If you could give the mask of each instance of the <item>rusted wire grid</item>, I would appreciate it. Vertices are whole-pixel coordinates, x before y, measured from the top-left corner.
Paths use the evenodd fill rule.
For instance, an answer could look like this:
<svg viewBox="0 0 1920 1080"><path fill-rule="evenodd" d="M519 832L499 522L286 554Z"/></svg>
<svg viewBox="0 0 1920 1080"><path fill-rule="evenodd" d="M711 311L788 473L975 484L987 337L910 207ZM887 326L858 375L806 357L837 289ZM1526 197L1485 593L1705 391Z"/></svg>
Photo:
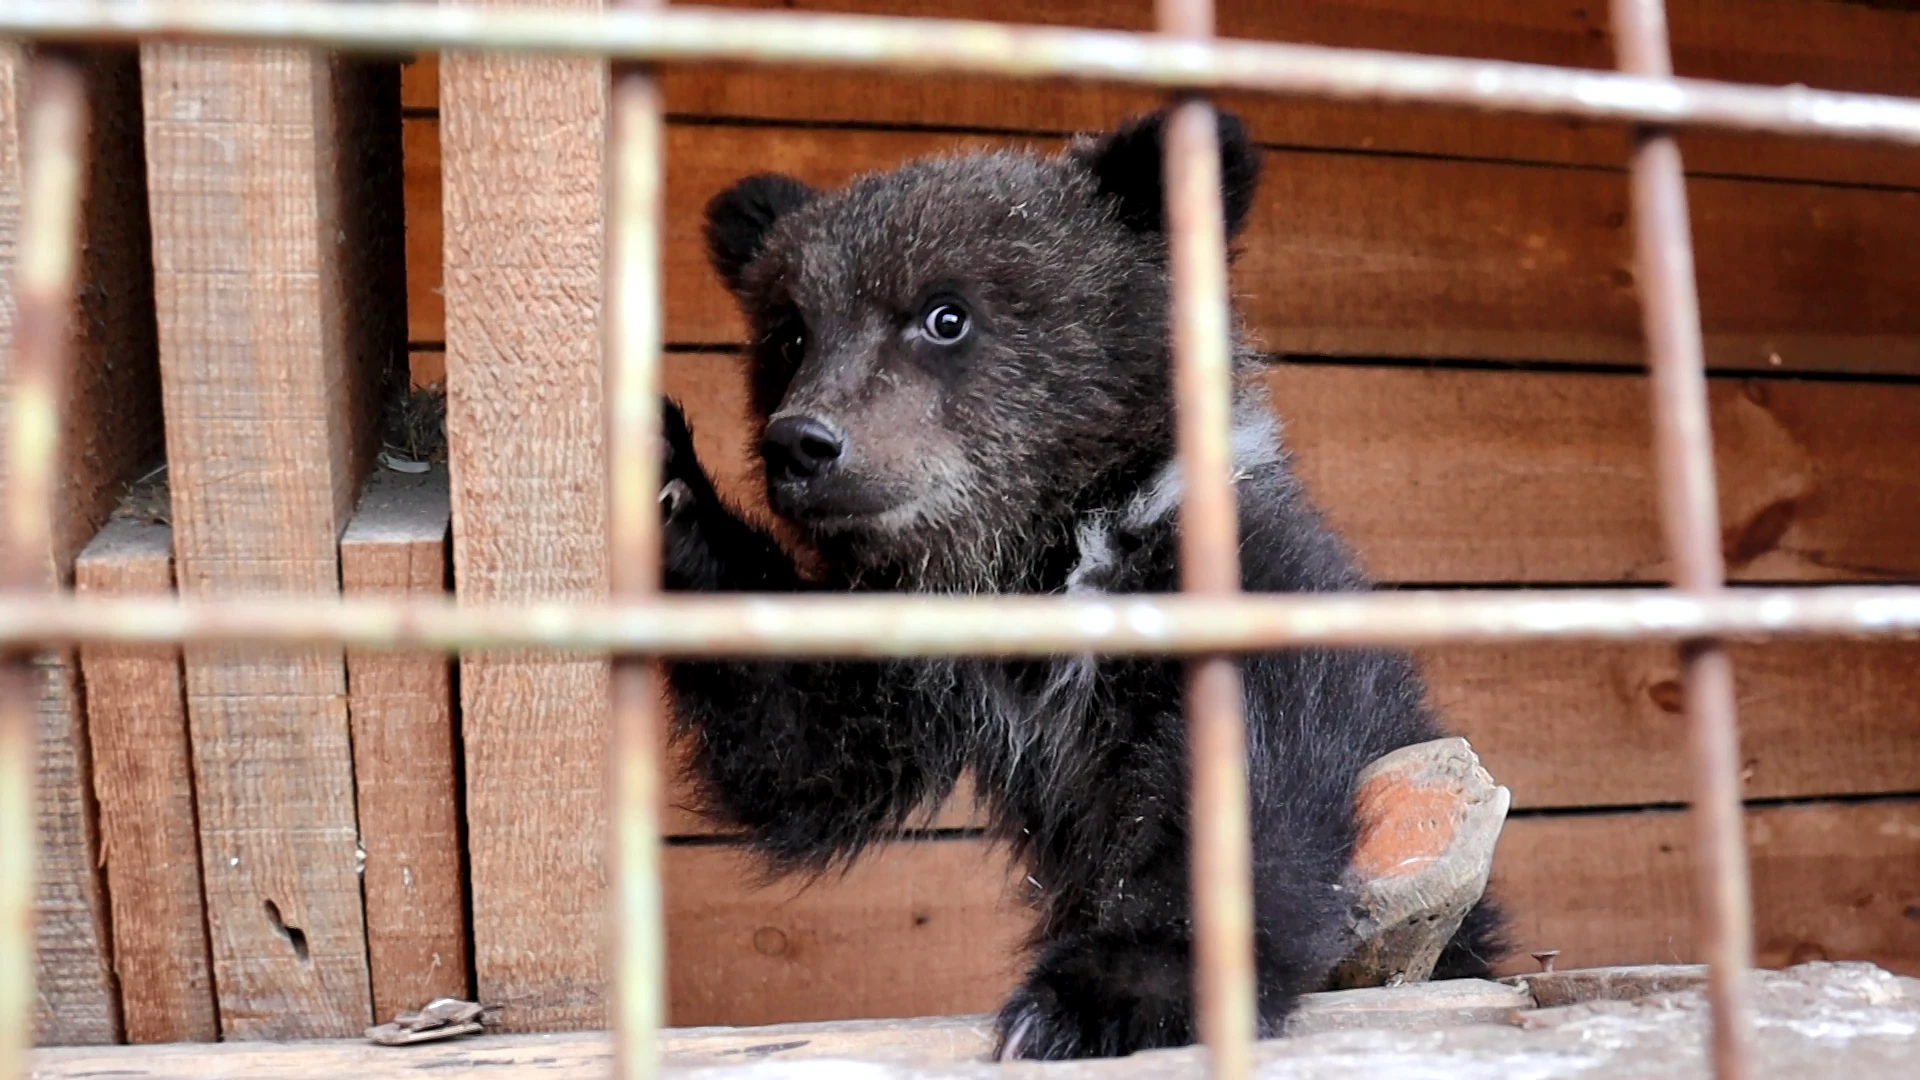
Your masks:
<svg viewBox="0 0 1920 1080"><path fill-rule="evenodd" d="M180 0L14 0L0 9L0 37L102 40L160 39L291 45L389 54L413 51L514 51L659 62L734 62L765 66L833 67L1039 79L1054 78L1156 86L1172 90L1239 91L1381 103L1417 103L1596 121L1713 128L1920 144L1920 100L1789 87L1767 88L1696 79L1655 78L1574 68L1239 40L1193 41L1158 35L921 18L708 10L568 9L444 6L421 2L370 4L187 2Z"/></svg>
<svg viewBox="0 0 1920 1080"><path fill-rule="evenodd" d="M665 147L662 100L657 84L643 67L620 63L612 68L607 300L603 311L609 523L609 580L614 597L642 604L657 596L661 584L660 485L660 358L663 336L660 235L663 225ZM612 666L614 741L610 825L615 899L610 912L615 945L613 1000L616 1075L624 1080L651 1080L658 1068L657 1032L664 1021L664 933L660 857L660 761L664 683L659 662L651 657L615 657Z"/></svg>
<svg viewBox="0 0 1920 1080"><path fill-rule="evenodd" d="M1680 641L1701 638L1758 641L1813 637L1920 638L1920 586L1836 586L1729 590L1709 597L1666 590L1574 589L1500 592L1400 591L1353 594L1244 594L1235 598L1141 594L1107 598L868 595L716 596L670 594L649 602L544 602L468 605L454 599L323 598L272 595L189 599L56 595L40 598L0 595L0 648L74 644L255 646L342 645L355 648L442 651L513 649L669 657L1040 657L1064 655L1190 656L1306 647L1427 646L1535 641L1575 642Z"/></svg>
<svg viewBox="0 0 1920 1080"><path fill-rule="evenodd" d="M1188 97L1176 101L1163 134L1163 178L1168 244L1177 459L1180 463L1179 558L1181 588L1187 595L1230 598L1240 593L1239 529L1228 442L1233 390L1220 151L1215 110L1204 99ZM1213 654L1194 657L1187 664L1185 705L1189 766L1192 962L1196 1033L1208 1050L1211 1074L1219 1080L1240 1080L1250 1074L1257 1013L1246 730L1241 674L1232 656ZM1194 44L1215 34L1213 0L1158 0L1157 27L1164 34Z"/></svg>
<svg viewBox="0 0 1920 1080"><path fill-rule="evenodd" d="M1646 126L1635 131L1630 173L1643 322L1651 361L1655 452L1662 523L1678 589L1709 598L1724 591L1725 570L1721 546L1702 337L1684 174L1677 142L1668 130ZM1752 1019L1747 977L1752 965L1752 913L1743 822L1734 680L1729 655L1720 643L1702 636L1680 642L1681 680L1689 733L1697 920L1708 958L1713 1067L1719 1080L1745 1080L1752 1075ZM1612 0L1612 18L1621 68L1639 75L1665 78L1672 70L1664 0Z"/></svg>
<svg viewBox="0 0 1920 1080"><path fill-rule="evenodd" d="M0 578L10 599L29 603L52 588L52 513L61 411L72 339L72 307L76 293L87 115L86 78L81 60L61 50L38 50L30 56L22 134L21 232L14 275L14 336L7 421L4 556L0 556ZM25 1076L34 1014L35 799L37 714L40 680L30 653L36 642L14 642L0 661L0 1077Z"/></svg>

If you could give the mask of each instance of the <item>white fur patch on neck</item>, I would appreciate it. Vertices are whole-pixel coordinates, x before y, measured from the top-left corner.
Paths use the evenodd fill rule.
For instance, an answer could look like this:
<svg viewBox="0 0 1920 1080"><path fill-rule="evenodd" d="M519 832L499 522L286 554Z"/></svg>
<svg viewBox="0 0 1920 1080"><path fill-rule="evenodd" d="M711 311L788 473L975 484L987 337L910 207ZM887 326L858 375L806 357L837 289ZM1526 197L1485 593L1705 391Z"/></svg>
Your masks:
<svg viewBox="0 0 1920 1080"><path fill-rule="evenodd" d="M1240 401L1235 404L1229 450L1233 481L1237 483L1249 477L1256 470L1276 464L1282 459L1278 423L1262 401ZM1140 531L1169 518L1178 507L1183 491L1182 477L1177 460L1170 458L1130 500L1119 517L1120 527L1128 531Z"/></svg>
<svg viewBox="0 0 1920 1080"><path fill-rule="evenodd" d="M1114 528L1130 533L1139 533L1171 517L1180 503L1183 487L1177 461L1170 459L1117 510L1100 509L1083 516L1075 529L1078 557L1067 578L1066 591L1070 594L1099 593L1119 559L1113 540ZM1236 484L1258 470L1278 464L1284 456L1279 441L1279 425L1262 400L1236 402L1230 437L1230 459Z"/></svg>

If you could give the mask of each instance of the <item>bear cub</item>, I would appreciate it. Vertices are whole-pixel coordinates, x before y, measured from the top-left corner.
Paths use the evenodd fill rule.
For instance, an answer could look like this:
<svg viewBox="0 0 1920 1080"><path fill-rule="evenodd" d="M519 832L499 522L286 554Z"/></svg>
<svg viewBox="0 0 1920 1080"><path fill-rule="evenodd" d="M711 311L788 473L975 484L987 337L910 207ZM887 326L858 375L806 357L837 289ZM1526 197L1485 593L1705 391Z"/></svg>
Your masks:
<svg viewBox="0 0 1920 1080"><path fill-rule="evenodd" d="M711 260L750 326L751 404L770 506L820 559L804 576L778 542L724 505L696 458L684 416L668 401L662 509L670 590L1105 594L1175 592L1179 474L1174 466L1167 249L1162 213L1163 112L1072 142L1056 156L1010 151L931 157L824 192L782 175L749 175L708 203L704 230ZM949 795L969 769L987 820L1026 870L1038 916L1026 977L998 1014L999 1056L1050 1059L1118 1055L1193 1041L1183 667L1177 660L1079 657L1034 660L676 662L669 673L677 726L705 812L748 835L773 873L817 874L843 865ZM1409 656L1391 651L1304 649L1242 658L1251 786L1256 950L1262 1035L1276 1035L1301 994L1322 989L1338 956L1358 772L1387 751L1441 735ZM1362 591L1371 585L1304 495L1283 452L1252 348L1236 330L1233 448L1246 591ZM1228 236L1236 237L1252 203L1261 161L1238 119L1222 114L1218 128ZM1474 911L1441 959L1438 977L1483 976L1499 952L1501 918L1490 900Z"/></svg>

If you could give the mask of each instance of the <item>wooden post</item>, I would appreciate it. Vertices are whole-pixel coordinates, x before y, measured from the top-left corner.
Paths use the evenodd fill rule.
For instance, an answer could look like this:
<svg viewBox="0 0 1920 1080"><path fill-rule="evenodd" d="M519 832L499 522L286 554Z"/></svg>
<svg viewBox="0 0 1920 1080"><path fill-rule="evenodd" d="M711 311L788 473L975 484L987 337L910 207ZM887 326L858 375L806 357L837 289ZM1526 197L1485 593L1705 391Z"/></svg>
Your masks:
<svg viewBox="0 0 1920 1080"><path fill-rule="evenodd" d="M607 595L599 324L607 73L602 62L525 57L449 55L442 63L441 106L444 173L448 426L457 593L471 602L601 598ZM518 1031L592 1027L604 1023L605 785L609 684L607 662L545 655L467 654L461 658L462 731L465 745L477 994L505 1005L503 1024ZM551 7L592 5L595 0L566 0Z"/></svg>
<svg viewBox="0 0 1920 1080"><path fill-rule="evenodd" d="M105 869L111 898L114 953L127 1041L137 1043L213 1041L218 1034L202 889L193 775L179 650L92 644L80 647ZM172 594L172 529L162 523L114 520L84 549L76 563L76 588L80 593L114 596Z"/></svg>
<svg viewBox="0 0 1920 1080"><path fill-rule="evenodd" d="M401 356L397 69L295 50L155 45L143 49L155 263L179 591L187 596L260 592L334 594L339 590L338 540L374 447L374 417L387 369ZM281 651L198 647L185 650L186 697L193 744L208 920L223 1037L279 1039L357 1035L371 1019L342 649L321 647Z"/></svg>
<svg viewBox="0 0 1920 1080"><path fill-rule="evenodd" d="M347 666L360 831L366 859L363 879L375 1018L385 1022L401 1011L417 1010L439 996L468 998L468 958L456 732L452 712L451 661L444 655L349 650ZM350 595L441 594L448 588L448 479L443 465L421 475L376 470L340 543L343 590Z"/></svg>
<svg viewBox="0 0 1920 1080"><path fill-rule="evenodd" d="M137 63L129 50L99 50L88 60L90 111L82 276L67 409L63 421L49 570L63 583L71 580L74 555L105 519L124 481L159 446L160 428ZM40 707L38 794L40 812L37 915L37 1039L50 1044L111 1042L120 1034L96 845L87 738L70 652L44 653L41 664L46 680ZM16 49L0 52L0 366L11 362L13 319L12 281L21 186L19 128L25 67Z"/></svg>

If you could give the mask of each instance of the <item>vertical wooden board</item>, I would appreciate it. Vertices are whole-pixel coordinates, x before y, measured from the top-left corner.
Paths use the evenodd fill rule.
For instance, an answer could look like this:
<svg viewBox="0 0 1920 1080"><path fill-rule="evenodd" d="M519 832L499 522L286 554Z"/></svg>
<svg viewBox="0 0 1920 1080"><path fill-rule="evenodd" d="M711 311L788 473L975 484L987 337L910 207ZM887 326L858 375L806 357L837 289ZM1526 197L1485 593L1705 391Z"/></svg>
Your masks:
<svg viewBox="0 0 1920 1080"><path fill-rule="evenodd" d="M191 755L179 650L171 648L89 644L80 649L100 823L102 856L113 916L114 956L127 1041L137 1043L212 1041L219 1036L206 926ZM169 596L173 591L171 528L165 524L114 520L84 549L76 563L76 590L90 596Z"/></svg>
<svg viewBox="0 0 1920 1080"><path fill-rule="evenodd" d="M464 55L441 63L441 131L444 169L449 451L457 593L468 602L603 598L607 592L599 323L606 76L604 65L580 60ZM460 670L477 995L506 1006L502 1022L515 1031L581 1028L603 1023L605 963L605 770L609 693L607 663L555 654L463 654Z"/></svg>
<svg viewBox="0 0 1920 1080"><path fill-rule="evenodd" d="M1509 971L1537 970L1528 952L1558 948L1563 969L1616 964L1688 963L1701 961L1693 919L1692 825L1683 811L1651 811L1642 813L1527 817L1508 821L1497 853L1493 883L1513 914L1515 955L1503 966ZM1920 804L1909 799L1848 804L1825 803L1749 808L1746 818L1754 904L1756 962L1775 968L1811 959L1863 959L1907 975L1920 970L1920 832Z"/></svg>
<svg viewBox="0 0 1920 1080"><path fill-rule="evenodd" d="M373 446L373 415L382 378L404 350L400 272L397 70L300 51L156 45L143 51L158 306L179 591L186 596L266 592L329 595L339 590L337 539ZM298 1038L357 1034L371 1018L342 652L339 648L264 649L195 647L185 655L186 692L194 751L208 917L223 1037Z"/></svg>
<svg viewBox="0 0 1920 1080"><path fill-rule="evenodd" d="M1012 988L1023 966L1020 945L1034 918L1021 901L1019 874L1009 875L1004 849L973 838L891 844L875 850L846 873L809 884L787 879L759 888L750 883L760 869L740 848L725 844L668 847L664 863L668 927L669 1022L675 1026L764 1024L793 1020L918 1016L991 1011Z"/></svg>
<svg viewBox="0 0 1920 1080"><path fill-rule="evenodd" d="M136 56L130 50L95 50L88 55L90 112L80 291L69 377L69 405L61 418L62 447L57 468L50 567L57 582L70 582L74 555L105 518L130 470L158 450L160 419ZM87 739L71 653L43 656L39 775L40 845L37 1038L46 1043L111 1042L119 1033L118 1007L112 983L106 907L98 870ZM0 60L0 365L12 363L12 267L18 226L20 178L18 131L26 71L11 46Z"/></svg>
<svg viewBox="0 0 1920 1080"><path fill-rule="evenodd" d="M463 848L459 817L458 741L453 718L451 661L443 654L348 650L346 656L360 837L365 855L363 882L374 1011L381 1021L444 996L469 997ZM340 543L343 590L349 596L439 596L447 590L449 508L446 471L440 465L427 474L410 475L382 470L373 473Z"/></svg>

